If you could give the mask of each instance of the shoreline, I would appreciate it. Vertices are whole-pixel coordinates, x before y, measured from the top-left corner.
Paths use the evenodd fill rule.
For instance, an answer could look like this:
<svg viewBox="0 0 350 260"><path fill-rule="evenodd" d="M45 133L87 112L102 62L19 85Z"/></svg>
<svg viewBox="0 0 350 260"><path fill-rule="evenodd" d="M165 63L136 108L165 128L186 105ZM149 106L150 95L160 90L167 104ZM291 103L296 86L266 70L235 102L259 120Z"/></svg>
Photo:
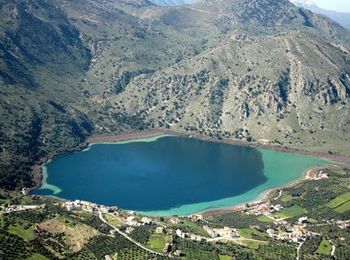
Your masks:
<svg viewBox="0 0 350 260"><path fill-rule="evenodd" d="M350 165L350 156L339 154L331 154L324 152L317 152L302 150L291 148L285 147L278 145L270 143L265 143L257 141L253 142L248 142L244 140L237 139L231 138L217 138L195 133L191 133L180 131L164 129L150 129L152 130L135 131L131 132L127 132L115 135L98 135L87 138L86 143L88 145L98 143L113 143L132 140L159 136L160 135L168 135L173 136L195 138L200 140L221 143L236 145L241 146L247 146L255 148L262 148L270 150L305 155L312 156L324 159L342 164L346 164Z"/></svg>
<svg viewBox="0 0 350 260"><path fill-rule="evenodd" d="M32 173L33 181L34 185L31 187L26 189L29 193L34 190L41 187L43 183L42 182L44 177L43 168L49 161L56 157L75 152L79 152L82 151L87 148L89 144L86 142L84 142L75 147L71 149L67 149L63 151L55 153L51 153L39 159L39 160L32 168Z"/></svg>
<svg viewBox="0 0 350 260"><path fill-rule="evenodd" d="M185 132L176 131L164 129L152 129L141 131L127 132L115 135L98 135L89 137L85 142L74 148L66 150L56 154L51 154L45 157L41 158L39 162L35 164L32 171L33 175L33 181L36 185L27 190L30 192L42 186L43 176L43 166L53 158L57 156L61 156L69 153L82 151L89 148L91 145L99 143L115 143L159 136L164 135L194 138L201 140L219 143L223 143L241 146L247 146L255 148L262 148L270 150L298 154L312 156L327 160L331 163L350 164L350 157L343 155L332 154L317 152L303 151L280 146L276 145L257 142L251 142L230 138L223 138L221 139L194 133L192 134ZM319 168L314 168L307 170L301 178L288 184L265 191L257 198L248 203L250 205L256 205L270 201L275 198L277 193L281 190L294 187L305 181L310 180L318 171L336 167L331 165ZM221 215L244 210L247 203L243 205L237 205L232 207L212 209L205 210L194 214L202 214L206 216L215 215Z"/></svg>
<svg viewBox="0 0 350 260"><path fill-rule="evenodd" d="M326 166L322 167L318 167L312 168L307 170L302 177L290 183L275 188L269 189L265 191L257 198L249 202L231 207L225 208L209 209L195 214L201 214L206 217L222 215L229 214L235 212L240 212L245 210L248 203L249 207L255 206L269 202L278 198L280 192L286 189L294 188L307 181L317 180L316 177L321 171L337 169L337 166Z"/></svg>

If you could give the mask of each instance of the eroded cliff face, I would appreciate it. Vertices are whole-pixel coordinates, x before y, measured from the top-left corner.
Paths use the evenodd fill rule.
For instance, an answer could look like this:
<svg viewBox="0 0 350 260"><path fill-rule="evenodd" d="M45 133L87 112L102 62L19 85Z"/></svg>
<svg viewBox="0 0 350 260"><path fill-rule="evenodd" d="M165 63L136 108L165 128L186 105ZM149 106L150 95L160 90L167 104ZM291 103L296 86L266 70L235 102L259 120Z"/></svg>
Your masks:
<svg viewBox="0 0 350 260"><path fill-rule="evenodd" d="M116 104L126 113L140 114L153 128L164 127L198 132L209 135L242 138L249 140L267 139L273 142L300 148L304 145L327 149L348 140L349 112L349 75L348 54L346 48L323 42L320 38L300 32L290 32L267 37L246 38L239 36L232 37L213 50L209 50L190 59L150 75L139 76L129 83L124 92L110 98L109 102Z"/></svg>

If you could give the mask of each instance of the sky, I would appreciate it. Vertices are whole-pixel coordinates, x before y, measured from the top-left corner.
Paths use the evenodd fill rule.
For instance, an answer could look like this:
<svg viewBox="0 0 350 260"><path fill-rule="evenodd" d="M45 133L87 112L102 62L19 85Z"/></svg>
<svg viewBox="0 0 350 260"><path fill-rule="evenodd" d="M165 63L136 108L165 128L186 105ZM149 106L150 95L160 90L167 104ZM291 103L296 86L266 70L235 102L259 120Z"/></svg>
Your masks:
<svg viewBox="0 0 350 260"><path fill-rule="evenodd" d="M313 0L313 2L321 8L338 11L343 12L349 12L350 14L350 0Z"/></svg>

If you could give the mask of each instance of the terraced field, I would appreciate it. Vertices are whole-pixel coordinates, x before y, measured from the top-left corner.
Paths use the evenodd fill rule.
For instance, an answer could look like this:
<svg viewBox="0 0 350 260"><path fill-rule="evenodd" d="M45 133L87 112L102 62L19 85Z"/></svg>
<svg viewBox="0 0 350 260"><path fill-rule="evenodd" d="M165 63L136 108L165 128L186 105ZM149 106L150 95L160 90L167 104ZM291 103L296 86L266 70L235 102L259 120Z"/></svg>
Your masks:
<svg viewBox="0 0 350 260"><path fill-rule="evenodd" d="M339 213L344 213L348 211L350 211L350 192L346 192L346 193L340 195L335 198L328 203L327 202L327 206Z"/></svg>

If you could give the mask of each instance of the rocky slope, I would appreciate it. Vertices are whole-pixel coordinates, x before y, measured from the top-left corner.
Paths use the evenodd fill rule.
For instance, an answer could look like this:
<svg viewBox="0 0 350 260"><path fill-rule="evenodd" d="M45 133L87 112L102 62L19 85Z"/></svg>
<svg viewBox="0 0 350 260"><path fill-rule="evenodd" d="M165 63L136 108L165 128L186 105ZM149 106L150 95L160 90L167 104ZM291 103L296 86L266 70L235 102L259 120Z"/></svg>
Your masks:
<svg viewBox="0 0 350 260"><path fill-rule="evenodd" d="M262 38L234 36L217 47L185 61L146 77L139 76L131 82L123 93L109 99L112 104L121 104L122 111L141 114L148 119L153 127L166 127L198 131L207 135L222 136L260 140L265 139L287 146L301 147L313 145L332 150L333 144L338 144L340 150L343 142L349 139L349 108L348 101L350 93L348 55L345 50L330 44L320 42L317 37L298 32L290 32ZM272 47L274 55L269 55ZM328 67L326 74L323 67ZM333 130L336 125L338 130Z"/></svg>
<svg viewBox="0 0 350 260"><path fill-rule="evenodd" d="M347 30L327 18L296 7L287 0L209 0L185 6L161 7L144 0L92 0L62 1L2 0L0 6L2 17L0 28L0 92L0 187L10 189L33 185L29 170L40 157L72 149L93 134L113 134L130 130L152 128L167 128L221 137L232 137L249 141L258 140L301 149L350 153L347 143L349 138L350 54L350 36Z"/></svg>

